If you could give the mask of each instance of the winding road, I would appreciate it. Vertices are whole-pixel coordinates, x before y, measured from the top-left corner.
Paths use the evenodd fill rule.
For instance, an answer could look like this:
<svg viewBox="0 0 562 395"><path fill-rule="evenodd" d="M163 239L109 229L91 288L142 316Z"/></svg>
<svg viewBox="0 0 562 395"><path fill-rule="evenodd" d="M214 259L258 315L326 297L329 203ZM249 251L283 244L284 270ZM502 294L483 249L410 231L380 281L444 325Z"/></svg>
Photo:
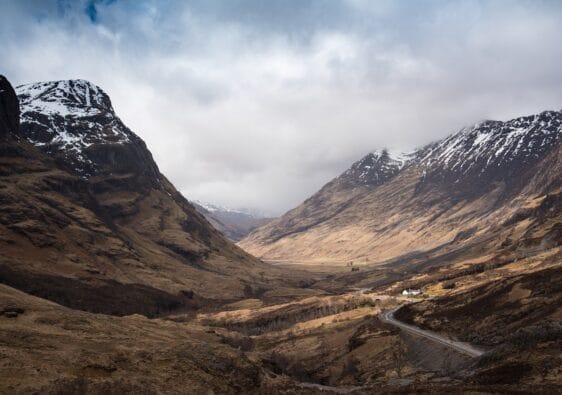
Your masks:
<svg viewBox="0 0 562 395"><path fill-rule="evenodd" d="M421 329L417 327L401 322L394 318L394 314L397 309L388 310L383 312L379 315L380 319L384 322L398 327L406 332L423 337L446 346L456 351L472 357L479 357L485 352L468 344L448 339L441 336L433 332Z"/></svg>

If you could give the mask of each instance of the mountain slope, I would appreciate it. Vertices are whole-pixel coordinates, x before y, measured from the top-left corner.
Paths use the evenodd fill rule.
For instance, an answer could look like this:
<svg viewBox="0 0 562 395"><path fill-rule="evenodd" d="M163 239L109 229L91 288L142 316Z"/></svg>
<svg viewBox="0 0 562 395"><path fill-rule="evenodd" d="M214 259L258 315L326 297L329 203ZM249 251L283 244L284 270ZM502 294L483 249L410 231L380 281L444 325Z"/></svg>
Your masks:
<svg viewBox="0 0 562 395"><path fill-rule="evenodd" d="M405 161L399 162L382 153L368 155L299 206L251 234L239 244L254 255L270 260L377 263L414 253L422 254L435 249L447 250L482 242L487 252L497 250L503 242L516 249L516 239L537 230L546 247L560 244L561 148L562 112L547 111L537 115L518 118L507 122L487 121L465 129L441 141L409 154ZM372 157L384 157L380 162L373 161ZM378 175L372 179L365 174Z"/></svg>
<svg viewBox="0 0 562 395"><path fill-rule="evenodd" d="M17 98L5 88L9 83L2 78L2 104L10 131L1 142L0 201L2 216L0 223L0 282L73 308L120 315L135 313L154 315L177 309L191 309L205 304L239 299L267 288L275 270L244 252L227 240L208 223L159 171L143 141L126 127L114 113L108 96L99 88L85 81L60 81L19 86L17 90L21 103L21 128L15 126Z"/></svg>

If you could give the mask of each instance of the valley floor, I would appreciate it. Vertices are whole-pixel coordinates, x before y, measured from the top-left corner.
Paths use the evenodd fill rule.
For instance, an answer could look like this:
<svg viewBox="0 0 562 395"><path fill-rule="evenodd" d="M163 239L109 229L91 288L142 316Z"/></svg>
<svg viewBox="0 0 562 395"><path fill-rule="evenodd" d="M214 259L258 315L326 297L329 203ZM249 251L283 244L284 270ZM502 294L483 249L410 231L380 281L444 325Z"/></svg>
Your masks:
<svg viewBox="0 0 562 395"><path fill-rule="evenodd" d="M368 281L355 272L308 267L308 279L300 294L293 288L279 289L267 298L252 298L193 314L175 313L154 320L138 315L118 317L73 310L0 284L0 393L181 393L188 389L190 393L351 393L464 392L468 393L537 392L552 393L561 389L561 343L560 309L562 264L557 259L541 262L532 273L518 274L516 267L508 267L514 274L498 283L491 272L473 281L458 279L458 289L436 291L436 284L423 285L425 295L419 298L401 297L400 290L413 282L410 278L396 282L389 275L373 269ZM469 341L486 352L482 356L468 355L445 343L399 328L405 322L414 327L430 330L441 339L468 342L466 328L473 335ZM483 316L471 320L470 313L455 315L460 306L470 306L470 301L479 304ZM541 277L542 288L539 294L530 288L529 276ZM499 325L509 328L509 334L493 331ZM535 315L522 317L527 308L533 308ZM402 307L396 314L397 320L385 313ZM345 284L336 289L334 283ZM366 282L372 286L357 286Z"/></svg>

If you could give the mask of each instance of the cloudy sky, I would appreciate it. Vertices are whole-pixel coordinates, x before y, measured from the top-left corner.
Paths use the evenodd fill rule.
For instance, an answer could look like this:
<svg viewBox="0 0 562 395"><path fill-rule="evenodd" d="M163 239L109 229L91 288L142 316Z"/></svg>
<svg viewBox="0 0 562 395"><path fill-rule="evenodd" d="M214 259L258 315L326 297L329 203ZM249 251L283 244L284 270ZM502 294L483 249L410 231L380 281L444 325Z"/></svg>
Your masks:
<svg viewBox="0 0 562 395"><path fill-rule="evenodd" d="M0 71L15 84L44 80L83 78L98 84L111 96L116 111L123 121L146 141L163 173L189 198L231 206L252 208L277 215L295 206L366 153L381 147L408 151L483 119L503 119L562 107L562 1L526 1L262 0L140 1L0 0Z"/></svg>

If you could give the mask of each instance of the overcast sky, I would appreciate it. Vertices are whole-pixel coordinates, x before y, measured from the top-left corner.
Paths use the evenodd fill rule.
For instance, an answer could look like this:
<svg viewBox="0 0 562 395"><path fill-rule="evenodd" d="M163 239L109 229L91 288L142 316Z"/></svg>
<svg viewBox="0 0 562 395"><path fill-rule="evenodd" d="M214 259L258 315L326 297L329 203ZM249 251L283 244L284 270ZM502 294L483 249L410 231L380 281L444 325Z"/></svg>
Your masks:
<svg viewBox="0 0 562 395"><path fill-rule="evenodd" d="M309 1L303 0L99 1L0 0L0 69L15 85L34 81L80 78L88 79L108 92L121 119L147 142L161 170L186 197L234 207L248 207L276 215L294 207L365 154L377 148L408 150L446 136L464 126L485 119L504 119L562 107L562 1L401 1L389 0Z"/></svg>

